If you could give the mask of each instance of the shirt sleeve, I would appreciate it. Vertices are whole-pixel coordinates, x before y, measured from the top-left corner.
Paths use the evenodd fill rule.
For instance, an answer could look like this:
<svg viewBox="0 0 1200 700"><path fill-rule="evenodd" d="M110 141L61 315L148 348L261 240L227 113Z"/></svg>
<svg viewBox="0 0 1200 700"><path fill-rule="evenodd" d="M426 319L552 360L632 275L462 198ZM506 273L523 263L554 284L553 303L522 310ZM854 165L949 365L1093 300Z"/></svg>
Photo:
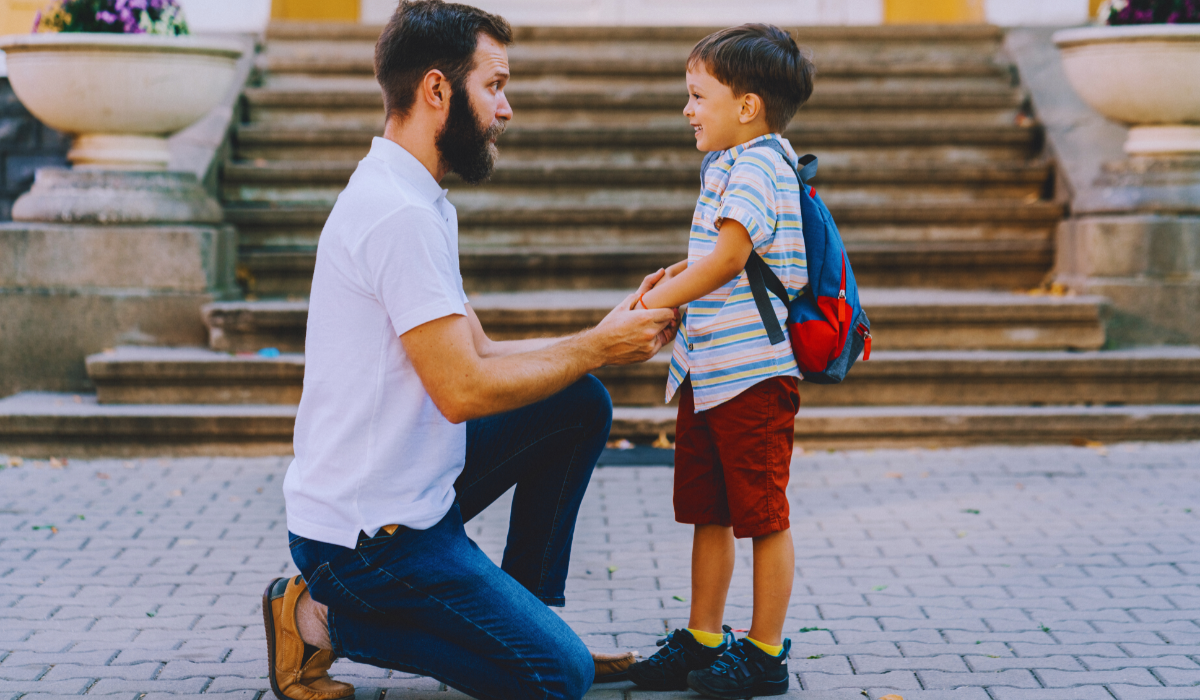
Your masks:
<svg viewBox="0 0 1200 700"><path fill-rule="evenodd" d="M775 230L777 217L776 208L777 176L773 160L766 154L747 151L740 155L731 168L727 185L714 218L714 225L718 230L724 220L731 219L743 225L749 234L754 248L760 251L771 244Z"/></svg>
<svg viewBox="0 0 1200 700"><path fill-rule="evenodd" d="M456 262L448 239L449 233L446 224L433 213L421 207L409 205L396 210L378 222L366 233L352 252L352 258L364 282L383 305L398 336L424 323L450 315L465 315L465 296Z"/></svg>

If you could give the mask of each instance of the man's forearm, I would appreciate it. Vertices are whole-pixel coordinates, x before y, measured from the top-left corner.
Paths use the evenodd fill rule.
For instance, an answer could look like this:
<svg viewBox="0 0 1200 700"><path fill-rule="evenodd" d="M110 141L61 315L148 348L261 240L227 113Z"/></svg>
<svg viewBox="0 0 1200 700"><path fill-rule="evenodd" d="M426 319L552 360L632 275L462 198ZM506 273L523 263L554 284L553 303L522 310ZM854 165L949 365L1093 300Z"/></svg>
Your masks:
<svg viewBox="0 0 1200 700"><path fill-rule="evenodd" d="M538 351L565 340L561 337L554 338L534 338L498 341L490 341L489 346L483 356L489 358L494 358Z"/></svg>
<svg viewBox="0 0 1200 700"><path fill-rule="evenodd" d="M497 414L523 407L549 397L573 384L586 374L603 365L603 358L586 331L579 334L557 339L528 339L493 343L490 354L479 361L474 389L461 396L453 416L448 416L454 423Z"/></svg>

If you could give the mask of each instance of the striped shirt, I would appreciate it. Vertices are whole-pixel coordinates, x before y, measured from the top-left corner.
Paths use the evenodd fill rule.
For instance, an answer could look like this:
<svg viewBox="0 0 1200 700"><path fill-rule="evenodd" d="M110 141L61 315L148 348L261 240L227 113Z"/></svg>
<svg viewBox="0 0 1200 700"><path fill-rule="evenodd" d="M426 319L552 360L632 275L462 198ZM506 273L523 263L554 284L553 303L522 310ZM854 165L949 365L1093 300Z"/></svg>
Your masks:
<svg viewBox="0 0 1200 700"><path fill-rule="evenodd" d="M768 134L727 150L713 161L705 176L693 218L688 251L689 266L715 250L719 224L728 218L743 224L755 248L795 298L808 281L801 218L798 181L792 166L772 149L752 147L771 139L782 143L793 165L797 157L788 141L777 134ZM752 295L747 275L745 271L712 293L690 303L675 342L666 392L668 402L690 373L697 412L722 404L757 383L774 376L800 376L789 341L772 346ZM786 330L787 307L773 293L770 298L781 326Z"/></svg>

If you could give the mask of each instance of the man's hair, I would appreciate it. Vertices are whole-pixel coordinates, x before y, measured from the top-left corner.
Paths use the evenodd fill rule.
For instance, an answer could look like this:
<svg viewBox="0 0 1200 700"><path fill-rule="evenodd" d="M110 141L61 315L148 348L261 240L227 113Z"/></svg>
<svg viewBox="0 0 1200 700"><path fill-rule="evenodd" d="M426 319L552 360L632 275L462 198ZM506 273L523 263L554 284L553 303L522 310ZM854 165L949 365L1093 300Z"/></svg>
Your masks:
<svg viewBox="0 0 1200 700"><path fill-rule="evenodd" d="M416 98L417 87L429 70L440 70L446 75L453 89L458 89L474 67L474 56L480 32L485 33L505 46L513 42L513 30L504 18L467 5L448 3L438 0L406 0L400 4L377 41L374 60L375 75L383 91L386 115L407 116Z"/></svg>
<svg viewBox="0 0 1200 700"><path fill-rule="evenodd" d="M745 24L718 31L704 38L693 48L687 63L689 70L701 63L707 72L732 90L736 96L752 93L762 98L768 127L774 132L781 132L812 94L815 66L786 31L773 25L761 24Z"/></svg>

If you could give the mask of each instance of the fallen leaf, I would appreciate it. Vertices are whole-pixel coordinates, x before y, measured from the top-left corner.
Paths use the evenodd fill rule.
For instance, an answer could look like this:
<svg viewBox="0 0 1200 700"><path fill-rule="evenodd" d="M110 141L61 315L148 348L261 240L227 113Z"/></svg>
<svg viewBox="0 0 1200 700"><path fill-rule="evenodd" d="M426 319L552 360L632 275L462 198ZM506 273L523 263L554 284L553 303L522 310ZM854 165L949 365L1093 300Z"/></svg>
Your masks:
<svg viewBox="0 0 1200 700"><path fill-rule="evenodd" d="M885 696L880 697L879 700L905 700L901 696L894 694L890 694Z"/></svg>
<svg viewBox="0 0 1200 700"><path fill-rule="evenodd" d="M956 534L958 538L964 538L968 535L967 531L963 531L961 530L956 533Z"/></svg>
<svg viewBox="0 0 1200 700"><path fill-rule="evenodd" d="M51 457L49 460L49 467L56 469L61 469L65 467L67 463L67 460L60 460L56 458Z"/></svg>
<svg viewBox="0 0 1200 700"><path fill-rule="evenodd" d="M822 654L817 654L806 657L809 660L815 660L823 658L825 656Z"/></svg>
<svg viewBox="0 0 1200 700"><path fill-rule="evenodd" d="M977 515L981 513L981 511L977 509L971 508L960 510L964 513Z"/></svg>
<svg viewBox="0 0 1200 700"><path fill-rule="evenodd" d="M79 520L85 520L85 516L82 514L77 514L76 517Z"/></svg>
<svg viewBox="0 0 1200 700"><path fill-rule="evenodd" d="M15 468L21 467L24 463L23 459L19 457L10 457L8 460L8 466Z"/></svg>
<svg viewBox="0 0 1200 700"><path fill-rule="evenodd" d="M612 565L607 567L607 572L610 574L615 573L618 569L620 567L614 566L616 565Z"/></svg>
<svg viewBox="0 0 1200 700"><path fill-rule="evenodd" d="M1044 632L1045 633L1050 633L1051 631L1049 627L1042 623L1039 627L1040 631Z"/></svg>
<svg viewBox="0 0 1200 700"><path fill-rule="evenodd" d="M241 497L237 496L231 496L233 495L229 496L229 501L232 502L240 502L242 501Z"/></svg>
<svg viewBox="0 0 1200 700"><path fill-rule="evenodd" d="M680 602L686 602L686 600L683 596L676 595L672 597L674 598L673 599Z"/></svg>
<svg viewBox="0 0 1200 700"><path fill-rule="evenodd" d="M880 591L886 590L888 587L888 585L877 585L872 587L872 590L877 592Z"/></svg>
<svg viewBox="0 0 1200 700"><path fill-rule="evenodd" d="M1024 490L1025 488L1024 484L1019 482L1015 484L1016 489L1019 490Z"/></svg>
<svg viewBox="0 0 1200 700"><path fill-rule="evenodd" d="M903 473L897 472L888 472L883 475L887 478L900 479L904 477Z"/></svg>
<svg viewBox="0 0 1200 700"><path fill-rule="evenodd" d="M56 526L52 524L46 524L48 525L32 526L32 530L38 531L39 530L50 530L52 533L57 534L58 530Z"/></svg>
<svg viewBox="0 0 1200 700"><path fill-rule="evenodd" d="M109 474L102 472L96 472L96 478L103 480L107 480L111 478Z"/></svg>
<svg viewBox="0 0 1200 700"><path fill-rule="evenodd" d="M183 494L182 490L178 489L171 491L168 495L171 497L181 497Z"/></svg>
<svg viewBox="0 0 1200 700"><path fill-rule="evenodd" d="M156 616L156 613L154 612L146 612L146 616L149 618L152 618Z"/></svg>
<svg viewBox="0 0 1200 700"><path fill-rule="evenodd" d="M805 633L817 631L830 631L826 628L814 627L804 627L799 630L800 633Z"/></svg>
<svg viewBox="0 0 1200 700"><path fill-rule="evenodd" d="M256 489L256 493L260 493L259 494L263 493L264 490L263 487L259 487Z"/></svg>
<svg viewBox="0 0 1200 700"><path fill-rule="evenodd" d="M78 404L82 403L82 397L79 395L73 395L72 399L74 403Z"/></svg>

